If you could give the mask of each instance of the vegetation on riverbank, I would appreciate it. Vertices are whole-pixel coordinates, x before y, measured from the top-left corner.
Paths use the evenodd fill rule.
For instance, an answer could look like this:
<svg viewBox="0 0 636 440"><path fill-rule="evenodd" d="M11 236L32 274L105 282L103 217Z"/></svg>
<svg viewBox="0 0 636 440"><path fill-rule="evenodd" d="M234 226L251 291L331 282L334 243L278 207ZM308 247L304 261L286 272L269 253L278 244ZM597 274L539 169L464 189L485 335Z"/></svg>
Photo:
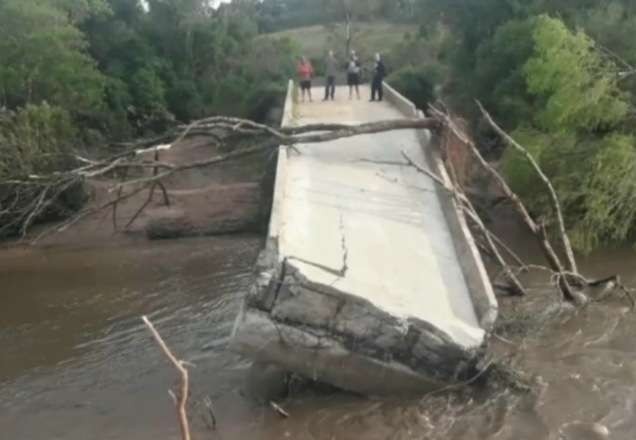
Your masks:
<svg viewBox="0 0 636 440"><path fill-rule="evenodd" d="M216 113L262 120L284 94L285 79L294 73L294 60L302 51L313 58L319 69L323 52L332 46L344 57L347 29L351 29L351 44L366 60L375 51L384 52L391 75L388 80L422 108L438 98L471 122L473 133L489 158L501 164L509 182L535 214L550 225L554 215L545 197L534 191L538 184L519 154L506 148L483 121L473 101L478 98L502 126L530 150L555 186L563 205L566 225L578 250L584 251L619 242L631 241L636 230L636 133L632 123L636 89L636 45L630 35L636 23L636 8L627 0L599 2L489 0L478 2L466 0L320 0L241 0L213 9L208 2L195 0L58 0L47 2L32 0L5 0L0 5L0 72L0 234L19 232L26 219L23 207L36 202L46 189L33 179L33 185L18 187L12 181L77 166L77 152L97 157L112 154L111 142L162 132L173 125ZM71 194L67 187L35 220L65 213L82 203L81 190Z"/></svg>
<svg viewBox="0 0 636 440"><path fill-rule="evenodd" d="M287 79L293 74L296 49L287 39L257 40L258 28L253 3L243 2L213 9L208 2L151 0L144 2L125 0L7 0L0 3L0 107L0 236L23 232L36 220L56 218L58 213L76 209L85 197L83 192L63 187L57 195L36 179L38 175L67 170L79 166L77 156L89 151L91 157L102 157L116 152L109 143L162 132L178 123L213 114L241 116L261 120L283 99ZM53 197L51 201L30 218L39 201ZM30 179L29 185L14 183Z"/></svg>
<svg viewBox="0 0 636 440"><path fill-rule="evenodd" d="M453 110L471 121L474 135L492 160L503 158L503 169L509 182L535 214L551 226L554 215L544 194L536 191L539 183L519 154L505 146L483 121L474 101L480 100L506 130L530 150L553 183L563 204L566 224L577 249L584 251L631 240L636 230L636 211L634 207L636 172L636 134L632 122L636 90L633 63L636 58L636 50L631 33L636 21L636 8L627 0L613 0L608 2L530 1L521 3L507 0L465 1L422 0L418 2L420 31L414 41L406 42L407 54L419 54L400 64L409 64L436 85L437 97L443 99Z"/></svg>

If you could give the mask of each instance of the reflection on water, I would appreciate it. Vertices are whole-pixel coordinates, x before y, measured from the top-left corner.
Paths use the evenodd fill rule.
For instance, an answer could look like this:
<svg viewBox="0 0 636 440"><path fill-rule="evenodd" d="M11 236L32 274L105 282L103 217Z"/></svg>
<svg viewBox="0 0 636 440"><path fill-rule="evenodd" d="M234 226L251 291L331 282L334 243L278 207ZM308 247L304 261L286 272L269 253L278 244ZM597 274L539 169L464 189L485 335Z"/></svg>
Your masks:
<svg viewBox="0 0 636 440"><path fill-rule="evenodd" d="M251 267L262 242L254 237L231 237L148 243L144 241L102 247L30 249L15 249L0 251L0 438L35 440L67 439L74 440L179 438L168 390L177 378L143 327L139 315L149 314L171 347L197 367L192 369L194 407L191 411L198 438L223 439L440 439L463 440L486 439L602 439L606 428L612 439L632 439L636 428L636 353L634 316L619 302L592 306L558 324L552 324L510 344L497 342L495 353L502 356L516 353L516 362L526 370L538 375L535 394L517 395L505 390L491 396L438 394L418 401L369 400L345 394L302 392L283 404L293 417L282 419L265 405L245 395L244 384L249 363L228 351L226 346L238 305L251 279ZM584 263L587 273L601 276L620 272L629 283L636 283L635 254L629 250L591 257ZM213 400L219 428L215 433L207 431L197 404L207 395ZM540 309L551 292L544 279L535 279L531 301ZM512 305L503 304L505 314Z"/></svg>

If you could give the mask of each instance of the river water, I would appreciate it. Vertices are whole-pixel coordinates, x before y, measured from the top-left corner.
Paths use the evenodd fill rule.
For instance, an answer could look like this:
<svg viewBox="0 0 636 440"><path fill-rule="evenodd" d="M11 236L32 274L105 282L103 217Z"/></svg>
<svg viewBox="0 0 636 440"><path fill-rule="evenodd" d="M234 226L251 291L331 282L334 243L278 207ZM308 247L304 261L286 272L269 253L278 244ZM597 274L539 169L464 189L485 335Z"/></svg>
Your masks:
<svg viewBox="0 0 636 440"><path fill-rule="evenodd" d="M302 388L279 402L292 416L285 420L251 393L248 384L250 363L227 350L227 342L240 301L250 283L252 265L262 244L257 236L236 236L159 242L131 241L84 247L13 248L0 251L0 438L9 440L177 439L179 435L173 406L167 391L177 377L142 325L140 316L147 313L176 353L196 366L191 368L194 407L190 409L196 439L366 439L445 439L456 440L493 439L634 439L636 431L636 317L620 299L594 305L554 321L537 320L529 334L509 332L493 342L494 357L511 359L518 368L533 375L531 393L520 393L501 388L438 393L418 400L371 400L331 390ZM595 255L582 261L585 271L591 275L622 274L626 282L636 284L636 255L632 249ZM547 281L537 276L532 282L532 298L522 301L539 315L545 310L556 310ZM209 396L218 423L214 432L208 426L209 414L202 403ZM515 314L519 299L502 303L504 320Z"/></svg>

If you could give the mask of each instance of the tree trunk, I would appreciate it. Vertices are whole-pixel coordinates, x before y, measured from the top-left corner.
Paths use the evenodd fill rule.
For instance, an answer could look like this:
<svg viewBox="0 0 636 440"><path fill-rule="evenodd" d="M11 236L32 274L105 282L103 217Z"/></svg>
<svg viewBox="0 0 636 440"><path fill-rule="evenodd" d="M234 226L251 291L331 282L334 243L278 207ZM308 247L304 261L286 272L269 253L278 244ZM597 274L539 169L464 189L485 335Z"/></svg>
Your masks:
<svg viewBox="0 0 636 440"><path fill-rule="evenodd" d="M346 11L345 14L345 31L346 47L346 51L345 53L347 57L348 57L351 52L352 30L352 20L350 11Z"/></svg>

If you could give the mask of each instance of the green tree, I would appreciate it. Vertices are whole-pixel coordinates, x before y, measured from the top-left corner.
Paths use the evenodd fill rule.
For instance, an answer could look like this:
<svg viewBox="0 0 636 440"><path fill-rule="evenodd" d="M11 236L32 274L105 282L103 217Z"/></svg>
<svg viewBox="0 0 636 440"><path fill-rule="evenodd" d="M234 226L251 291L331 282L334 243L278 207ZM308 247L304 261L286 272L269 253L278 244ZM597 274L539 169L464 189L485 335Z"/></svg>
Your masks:
<svg viewBox="0 0 636 440"><path fill-rule="evenodd" d="M630 109L628 97L618 86L615 65L604 58L595 47L594 42L581 31L572 32L560 20L541 15L535 22L533 34L534 47L532 55L524 67L528 91L534 100L534 117L516 130L514 136L527 146L553 181L564 206L567 224L579 249L590 250L597 246L625 239L636 223L636 187L634 183L636 163L635 137L629 133L622 133L622 126ZM521 156L513 150L507 150L504 160L504 170L514 189L519 192L530 206L538 212L549 213L549 207L544 195L534 191L540 184Z"/></svg>
<svg viewBox="0 0 636 440"><path fill-rule="evenodd" d="M5 0L0 3L0 57L3 61L0 65L0 99L4 105L13 108L45 101L67 109L75 113L87 113L102 107L104 96L105 78L97 69L94 62L87 53L87 45L82 33L70 21L68 13L52 4L35 0Z"/></svg>
<svg viewBox="0 0 636 440"><path fill-rule="evenodd" d="M595 48L595 44L582 30L574 33L567 28L562 21L542 15L537 22L534 33L535 48L533 56L525 66L529 91L544 100L544 107L537 117L537 122L548 130L571 129L580 129L590 131L611 127L620 123L626 115L629 107L625 95L617 86L616 65L603 59Z"/></svg>

